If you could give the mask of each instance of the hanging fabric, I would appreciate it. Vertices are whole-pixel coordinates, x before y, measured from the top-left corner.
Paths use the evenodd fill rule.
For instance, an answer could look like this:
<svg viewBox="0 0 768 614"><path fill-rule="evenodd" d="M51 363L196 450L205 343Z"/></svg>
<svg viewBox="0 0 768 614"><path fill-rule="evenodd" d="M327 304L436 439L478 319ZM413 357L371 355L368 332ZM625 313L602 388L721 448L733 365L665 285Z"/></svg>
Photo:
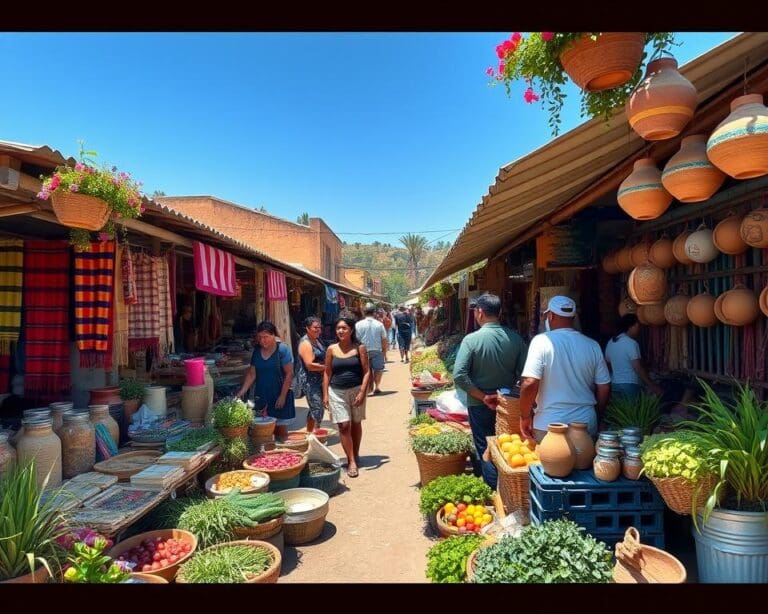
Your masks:
<svg viewBox="0 0 768 614"><path fill-rule="evenodd" d="M273 269L268 269L267 276L267 299L270 301L282 301L288 299L285 275L283 272Z"/></svg>
<svg viewBox="0 0 768 614"><path fill-rule="evenodd" d="M236 296L236 281L234 256L224 251L196 241L193 244L193 256L195 275L195 285L197 289L212 294L222 296Z"/></svg>
<svg viewBox="0 0 768 614"><path fill-rule="evenodd" d="M123 282L123 262L128 252L127 244L119 248L116 254L113 302L114 306L113 355L113 365L120 367L127 367L129 363L128 336L129 329L128 312L128 307L125 302L125 298Z"/></svg>
<svg viewBox="0 0 768 614"><path fill-rule="evenodd" d="M324 285L325 293L325 307L324 312L329 315L329 319L337 317L340 310L340 305L343 299L336 289L328 285Z"/></svg>
<svg viewBox="0 0 768 614"><path fill-rule="evenodd" d="M75 250L74 292L75 337L80 359L80 366L84 368L111 368L112 360L110 349L110 336L112 328L112 300L114 288L114 272L115 244L113 240L103 242L91 242L89 250Z"/></svg>
<svg viewBox="0 0 768 614"><path fill-rule="evenodd" d="M264 320L266 316L264 307L265 303L265 295L264 272L261 268L256 268L254 272L255 288L256 301L255 310L256 322L258 323Z"/></svg>
<svg viewBox="0 0 768 614"><path fill-rule="evenodd" d="M152 272L157 281L159 314L159 326L158 330L159 342L159 356L160 358L173 351L174 336L173 329L173 315L171 305L168 269L168 263L167 258L160 256L152 256Z"/></svg>
<svg viewBox="0 0 768 614"><path fill-rule="evenodd" d="M269 319L274 324L277 329L279 338L292 354L292 340L290 330L290 316L287 300L277 300L269 302Z"/></svg>
<svg viewBox="0 0 768 614"><path fill-rule="evenodd" d="M170 297L171 315L172 313L171 322L173 321L173 315L177 313L177 307L176 303L177 299L177 294L176 290L177 286L177 260L175 248L172 246L166 254L168 270L168 278Z"/></svg>
<svg viewBox="0 0 768 614"><path fill-rule="evenodd" d="M40 405L66 399L71 391L70 346L69 330L70 272L71 249L68 241L25 241L24 248L23 334L25 359L24 368L24 395Z"/></svg>
<svg viewBox="0 0 768 614"><path fill-rule="evenodd" d="M0 286L2 290L0 294L0 356L10 356L12 351L11 344L18 342L21 326L24 253L24 244L23 240L12 239L0 241Z"/></svg>
<svg viewBox="0 0 768 614"><path fill-rule="evenodd" d="M134 266L134 260L128 244L126 243L123 249L122 268L123 289L124 299L125 305L133 305L138 302Z"/></svg>
<svg viewBox="0 0 768 614"><path fill-rule="evenodd" d="M469 290L469 276L466 272L461 275L459 283L458 292L458 298L463 299L467 298Z"/></svg>
<svg viewBox="0 0 768 614"><path fill-rule="evenodd" d="M159 350L159 294L157 282L157 278L153 276L152 258L148 255L143 253L138 253L133 256L133 265L137 303L130 306L129 311L129 352L151 349L156 355Z"/></svg>

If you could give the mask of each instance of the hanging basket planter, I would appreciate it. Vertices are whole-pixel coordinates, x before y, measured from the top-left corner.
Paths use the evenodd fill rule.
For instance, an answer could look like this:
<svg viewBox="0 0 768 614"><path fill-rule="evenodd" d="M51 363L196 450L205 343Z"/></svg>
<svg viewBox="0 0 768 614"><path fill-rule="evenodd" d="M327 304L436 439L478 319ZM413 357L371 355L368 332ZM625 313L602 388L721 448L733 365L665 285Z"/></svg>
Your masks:
<svg viewBox="0 0 768 614"><path fill-rule="evenodd" d="M637 314L638 321L642 324L649 326L663 326L667 324L667 321L665 315L665 304L654 304L652 305L642 305L638 307Z"/></svg>
<svg viewBox="0 0 768 614"><path fill-rule="evenodd" d="M661 179L661 173L652 158L643 158L636 161L632 172L620 185L617 196L619 206L632 218L638 220L650 220L658 218L668 209L673 199L671 195L664 189Z"/></svg>
<svg viewBox="0 0 768 614"><path fill-rule="evenodd" d="M763 96L759 94L750 94L738 97L731 102L731 114L715 128L707 143L707 154L711 162L728 175L736 179L750 179L768 174L768 110L763 103Z"/></svg>
<svg viewBox="0 0 768 614"><path fill-rule="evenodd" d="M725 180L726 175L711 163L706 152L707 137L703 135L692 135L682 139L680 149L667 163L662 174L662 182L666 190L682 203L693 203L705 201L714 195L720 188Z"/></svg>
<svg viewBox="0 0 768 614"><path fill-rule="evenodd" d="M91 231L99 231L106 225L112 210L105 201L97 197L71 192L56 191L51 194L51 202L54 213L59 221L66 226L74 228L80 228Z"/></svg>
<svg viewBox="0 0 768 614"><path fill-rule="evenodd" d="M725 324L732 326L745 326L750 324L756 320L760 312L758 299L752 291L742 285L737 286L719 296L716 300L714 308L715 314L719 320Z"/></svg>
<svg viewBox="0 0 768 614"><path fill-rule="evenodd" d="M630 298L639 305L653 305L662 303L665 299L667 290L666 283L666 275L662 269L650 264L645 264L636 268L631 272L627 283L627 287Z"/></svg>
<svg viewBox="0 0 768 614"><path fill-rule="evenodd" d="M749 247L747 243L742 239L740 231L743 218L736 215L731 215L717 224L713 231L712 239L717 249L726 254L733 255L738 255L744 253Z"/></svg>
<svg viewBox="0 0 768 614"><path fill-rule="evenodd" d="M656 266L662 269L667 269L676 265L677 261L674 256L673 249L673 243L669 238L663 237L656 241L651 247L649 253L649 261Z"/></svg>
<svg viewBox="0 0 768 614"><path fill-rule="evenodd" d="M666 303L664 307L664 316L667 322L672 326L685 327L690 321L687 314L687 306L691 298L681 293L670 298Z"/></svg>
<svg viewBox="0 0 768 614"><path fill-rule="evenodd" d="M760 248L764 248L768 247L768 209L757 209L747 214L742 221L740 228L740 234L743 241L752 247Z"/></svg>
<svg viewBox="0 0 768 614"><path fill-rule="evenodd" d="M718 322L714 309L715 299L711 294L704 292L691 298L686 308L686 312L690 322L699 327L706 328L713 326Z"/></svg>
<svg viewBox="0 0 768 614"><path fill-rule="evenodd" d="M646 40L646 34L641 32L603 32L594 37L586 33L580 38L572 42L560 55L560 61L563 69L574 82L583 90L594 92L613 88L623 85L633 77L643 57L643 51Z"/></svg>

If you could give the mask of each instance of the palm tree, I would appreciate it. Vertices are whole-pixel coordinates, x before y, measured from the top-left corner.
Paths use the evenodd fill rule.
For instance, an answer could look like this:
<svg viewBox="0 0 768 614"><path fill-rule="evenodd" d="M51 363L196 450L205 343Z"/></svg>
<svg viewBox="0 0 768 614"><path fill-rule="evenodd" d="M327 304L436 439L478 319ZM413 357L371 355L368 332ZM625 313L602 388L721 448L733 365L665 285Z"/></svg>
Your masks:
<svg viewBox="0 0 768 614"><path fill-rule="evenodd" d="M419 263L426 251L428 242L425 236L409 233L400 237L399 241L406 248L408 255L408 264L410 281L415 288L416 283Z"/></svg>

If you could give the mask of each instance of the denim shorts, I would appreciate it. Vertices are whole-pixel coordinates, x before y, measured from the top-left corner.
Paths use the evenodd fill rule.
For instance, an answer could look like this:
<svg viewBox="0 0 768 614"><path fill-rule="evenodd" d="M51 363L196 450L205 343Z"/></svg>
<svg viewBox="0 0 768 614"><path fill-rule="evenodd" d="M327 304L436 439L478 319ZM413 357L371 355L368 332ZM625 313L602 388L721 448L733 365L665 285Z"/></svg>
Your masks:
<svg viewBox="0 0 768 614"><path fill-rule="evenodd" d="M370 368L375 372L379 372L384 370L385 366L383 351L377 350L369 350L368 352Z"/></svg>

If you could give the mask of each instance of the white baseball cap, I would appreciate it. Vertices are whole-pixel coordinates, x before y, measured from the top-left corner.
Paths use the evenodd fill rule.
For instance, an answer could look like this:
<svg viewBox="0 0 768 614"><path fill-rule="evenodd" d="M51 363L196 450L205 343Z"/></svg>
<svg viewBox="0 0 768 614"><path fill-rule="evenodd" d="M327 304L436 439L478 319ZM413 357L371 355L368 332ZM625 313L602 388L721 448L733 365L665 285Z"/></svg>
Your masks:
<svg viewBox="0 0 768 614"><path fill-rule="evenodd" d="M558 295L551 298L544 313L551 311L553 313L565 317L575 317L576 313L576 303L571 298L564 296Z"/></svg>

